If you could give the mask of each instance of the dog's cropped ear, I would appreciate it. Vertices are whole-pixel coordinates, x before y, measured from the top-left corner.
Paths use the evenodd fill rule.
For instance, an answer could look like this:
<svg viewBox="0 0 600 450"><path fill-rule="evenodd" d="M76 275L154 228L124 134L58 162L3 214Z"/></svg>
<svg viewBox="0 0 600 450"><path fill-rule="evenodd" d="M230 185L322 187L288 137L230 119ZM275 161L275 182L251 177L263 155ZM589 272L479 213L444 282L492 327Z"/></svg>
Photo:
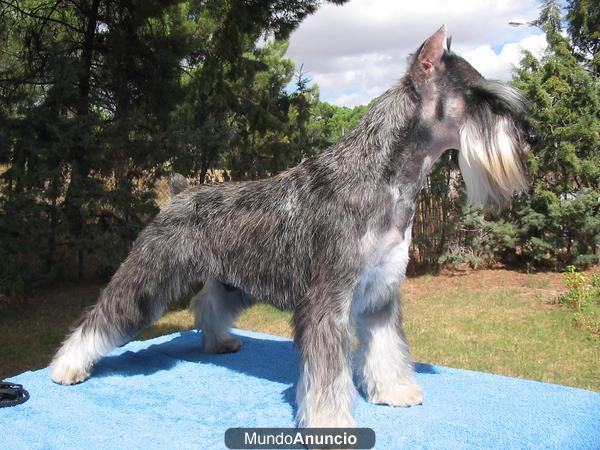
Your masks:
<svg viewBox="0 0 600 450"><path fill-rule="evenodd" d="M443 26L424 42L417 52L412 62L410 72L413 79L417 85L422 85L439 76L443 70L442 59L443 54L449 48L447 47L449 40L447 34L447 29L445 25L441 25Z"/></svg>
<svg viewBox="0 0 600 450"><path fill-rule="evenodd" d="M186 178L182 175L178 173L174 173L169 177L168 184L171 196L174 196L185 190L190 186Z"/></svg>

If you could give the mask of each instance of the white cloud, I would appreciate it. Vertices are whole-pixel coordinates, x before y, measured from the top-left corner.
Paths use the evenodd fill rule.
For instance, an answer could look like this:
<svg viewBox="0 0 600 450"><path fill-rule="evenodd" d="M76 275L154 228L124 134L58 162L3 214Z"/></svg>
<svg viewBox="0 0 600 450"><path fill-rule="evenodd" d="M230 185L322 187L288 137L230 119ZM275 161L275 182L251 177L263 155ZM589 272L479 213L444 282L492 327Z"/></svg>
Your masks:
<svg viewBox="0 0 600 450"><path fill-rule="evenodd" d="M518 63L521 46L536 51L544 39L535 35L540 30L524 27L510 27L507 22L522 17L529 20L537 17L538 0L464 0L459 2L446 0L425 0L409 2L394 0L353 0L344 5L325 4L313 15L308 17L292 35L287 55L297 63L320 88L322 99L331 103L351 106L367 102L387 89L404 73L407 56L444 22L453 36L453 49L467 58L483 75L503 79L509 78L512 64ZM498 54L493 49L500 49Z"/></svg>
<svg viewBox="0 0 600 450"><path fill-rule="evenodd" d="M507 80L511 78L513 67L518 65L522 57L523 50L528 50L537 56L541 56L547 45L544 33L527 37L516 43L508 43L504 45L499 53L495 53L490 45L482 45L461 55L478 70L484 77L503 80Z"/></svg>

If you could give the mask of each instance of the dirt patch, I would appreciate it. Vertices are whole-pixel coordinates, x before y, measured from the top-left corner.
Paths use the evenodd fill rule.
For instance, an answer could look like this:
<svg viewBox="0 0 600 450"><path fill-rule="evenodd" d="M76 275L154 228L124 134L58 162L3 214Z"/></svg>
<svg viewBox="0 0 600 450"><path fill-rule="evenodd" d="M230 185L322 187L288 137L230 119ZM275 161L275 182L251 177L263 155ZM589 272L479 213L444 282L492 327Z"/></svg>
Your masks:
<svg viewBox="0 0 600 450"><path fill-rule="evenodd" d="M545 272L530 274L502 269L489 270L445 272L439 275L426 275L408 278L401 290L410 301L426 297L432 292L450 289L460 289L468 291L486 291L511 289L519 291L519 298L525 301L533 302L542 306L553 306L559 296L566 292L563 275L559 273Z"/></svg>

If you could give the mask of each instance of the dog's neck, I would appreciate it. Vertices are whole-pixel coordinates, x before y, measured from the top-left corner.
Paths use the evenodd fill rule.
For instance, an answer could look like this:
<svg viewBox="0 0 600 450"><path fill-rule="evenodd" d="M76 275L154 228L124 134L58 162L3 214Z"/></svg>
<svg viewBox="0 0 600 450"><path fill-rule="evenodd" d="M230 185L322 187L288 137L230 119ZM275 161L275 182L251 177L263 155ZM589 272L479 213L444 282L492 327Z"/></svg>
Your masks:
<svg viewBox="0 0 600 450"><path fill-rule="evenodd" d="M325 161L343 180L366 192L383 188L397 191L404 202L410 201L414 203L433 165L445 149L434 142L434 129L423 122L421 118L421 106L408 80L402 79L396 86L382 95L356 127L346 135L324 155Z"/></svg>
<svg viewBox="0 0 600 450"><path fill-rule="evenodd" d="M356 212L355 220L366 225L367 229L375 229L384 233L392 227L405 231L412 223L419 194L433 165L443 152L443 148L436 148L436 128L422 118L422 102L408 81L404 79L380 97L355 128L342 137L336 144L315 159L306 160L291 171L302 178L303 186L316 186L318 191L335 193L336 198Z"/></svg>

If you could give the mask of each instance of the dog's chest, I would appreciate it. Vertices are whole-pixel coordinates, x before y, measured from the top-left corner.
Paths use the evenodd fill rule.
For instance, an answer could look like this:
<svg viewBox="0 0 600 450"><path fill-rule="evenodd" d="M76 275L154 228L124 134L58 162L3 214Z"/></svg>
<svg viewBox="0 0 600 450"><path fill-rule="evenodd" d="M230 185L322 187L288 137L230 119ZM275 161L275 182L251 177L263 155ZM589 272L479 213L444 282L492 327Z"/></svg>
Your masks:
<svg viewBox="0 0 600 450"><path fill-rule="evenodd" d="M409 250L411 234L411 227L402 232L396 227L384 233L368 233L362 238L361 245L365 264L354 296L355 306L359 311L369 309L377 309L378 305L385 303L389 300L389 296L396 290L404 278L409 258Z"/></svg>

